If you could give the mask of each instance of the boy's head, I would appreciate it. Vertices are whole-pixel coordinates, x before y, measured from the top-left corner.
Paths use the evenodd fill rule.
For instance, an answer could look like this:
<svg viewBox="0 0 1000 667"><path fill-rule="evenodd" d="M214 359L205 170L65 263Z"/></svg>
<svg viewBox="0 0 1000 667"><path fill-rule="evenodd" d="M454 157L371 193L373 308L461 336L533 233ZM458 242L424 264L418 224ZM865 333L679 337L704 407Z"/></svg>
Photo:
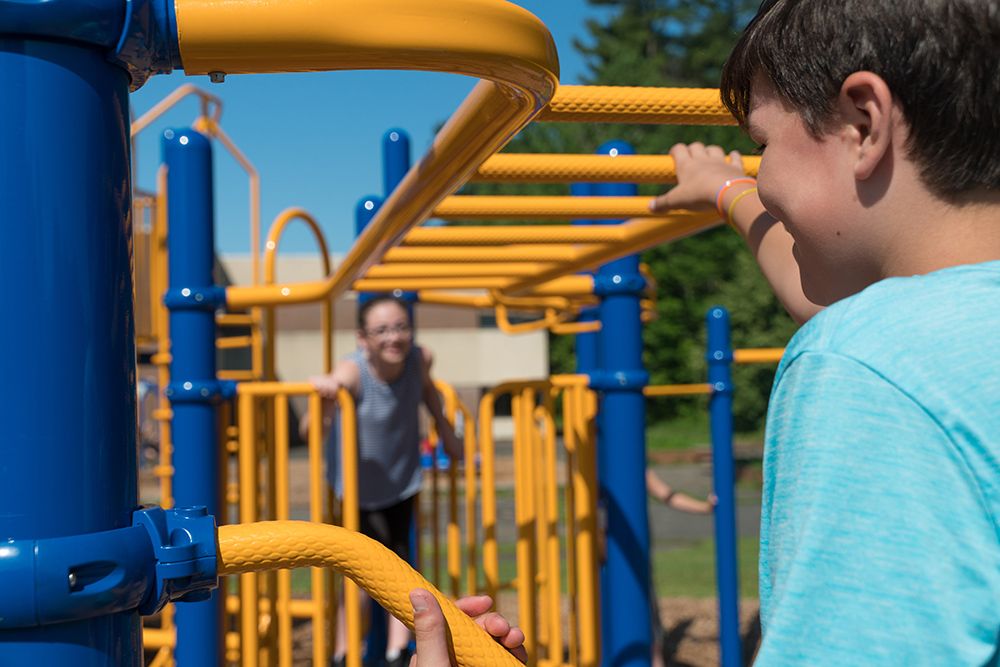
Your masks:
<svg viewBox="0 0 1000 667"><path fill-rule="evenodd" d="M877 230L871 220L898 218L914 195L927 195L947 204L960 204L984 193L1000 193L1000 67L1000 6L993 0L765 0L735 47L723 70L721 89L723 102L755 139L767 145L760 171L760 196L770 211L785 222L793 236L807 296L825 304L847 295L878 279L880 257L894 240L890 229ZM826 225L808 217L825 216ZM822 285L840 280L839 286Z"/></svg>

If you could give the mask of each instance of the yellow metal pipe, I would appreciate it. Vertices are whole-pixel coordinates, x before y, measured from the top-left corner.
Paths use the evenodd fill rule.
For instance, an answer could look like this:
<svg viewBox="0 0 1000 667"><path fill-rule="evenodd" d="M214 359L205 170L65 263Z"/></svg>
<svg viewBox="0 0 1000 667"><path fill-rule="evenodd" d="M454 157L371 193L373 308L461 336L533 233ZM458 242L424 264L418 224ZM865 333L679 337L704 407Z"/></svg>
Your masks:
<svg viewBox="0 0 1000 667"><path fill-rule="evenodd" d="M531 589L538 626L538 636L535 646L543 648L547 655L550 649L550 621L548 610L552 579L546 555L546 502L545 483L546 477L543 435L539 426L540 412L537 406L531 410L530 420L526 427L530 433L530 467L534 498L532 509L534 528L534 550L533 555L536 565L535 586Z"/></svg>
<svg viewBox="0 0 1000 667"><path fill-rule="evenodd" d="M559 244L546 245L511 245L503 247L437 247L403 246L389 249L383 259L383 264L410 263L467 263L480 262L487 263L556 262L572 260L576 255L574 248Z"/></svg>
<svg viewBox="0 0 1000 667"><path fill-rule="evenodd" d="M490 389L481 398L478 411L479 427L479 442L481 450L482 513L483 535L483 567L487 594L496 601L500 587L499 570L499 558L496 531L497 512L496 507L495 464L495 444L492 431L496 393Z"/></svg>
<svg viewBox="0 0 1000 667"><path fill-rule="evenodd" d="M543 428L541 440L543 468L539 475L541 479L541 488L544 494L545 555L548 565L547 581L548 589L547 612L549 619L548 658L561 664L563 652L561 588L561 567L559 529L559 509L558 505L559 485L557 466L557 444L556 428L553 412L552 393L548 392L545 396L541 417Z"/></svg>
<svg viewBox="0 0 1000 667"><path fill-rule="evenodd" d="M458 406L463 418L463 431L465 486L464 492L466 567L466 595L474 595L478 589L477 543L476 506L477 496L476 473L476 455L477 451L476 434L476 426L471 413L465 405L459 402Z"/></svg>
<svg viewBox="0 0 1000 667"><path fill-rule="evenodd" d="M559 122L591 122L644 124L719 125L735 125L736 121L722 104L718 89L708 88L674 88L607 86L560 86L557 93L536 120Z"/></svg>
<svg viewBox="0 0 1000 667"><path fill-rule="evenodd" d="M649 397L683 396L698 395L707 395L713 392L712 384L702 383L695 384L654 385L649 385L643 388L643 396Z"/></svg>
<svg viewBox="0 0 1000 667"><path fill-rule="evenodd" d="M240 485L239 510L240 522L245 524L257 521L257 506L258 500L257 477L258 464L256 446L255 401L253 395L241 394L238 400L238 414L240 449L238 463L238 469ZM241 639L240 652L243 667L256 667L258 662L259 642L258 576L252 572L240 574L240 631Z"/></svg>
<svg viewBox="0 0 1000 667"><path fill-rule="evenodd" d="M584 333L594 333L600 331L602 327L600 320L593 321L573 322L559 323L549 327L549 331L557 335L574 335Z"/></svg>
<svg viewBox="0 0 1000 667"><path fill-rule="evenodd" d="M471 172L529 122L553 95L558 81L558 61L552 38L541 22L525 10L500 0L410 0L403 4L393 0L371 0L360 4L351 0L289 0L279 3L234 4L203 0L178 0L176 7L180 52L186 73L235 73L353 69L404 69L448 72L490 79L479 83L440 133L428 153L397 187L344 259L333 278L326 281L261 288L228 288L229 307L310 301L341 293L412 226L427 218L434 206L462 183Z"/></svg>
<svg viewBox="0 0 1000 667"><path fill-rule="evenodd" d="M376 279L362 278L355 281L352 285L352 289L361 292L391 292L397 289L409 291L432 290L442 289L446 290L463 289L500 289L512 285L514 281L508 277L452 277L450 278L408 278Z"/></svg>
<svg viewBox="0 0 1000 667"><path fill-rule="evenodd" d="M199 88L193 84L183 84L161 100L139 118L131 122L130 135L133 139L164 113L186 97L195 96L199 98L201 109L201 117L211 117L214 121L218 122L221 116L223 103L221 99ZM213 108L210 115L209 107Z"/></svg>
<svg viewBox="0 0 1000 667"><path fill-rule="evenodd" d="M579 631L577 609L579 604L577 578L577 559L576 552L577 530L575 518L576 502L574 480L577 468L577 451L576 434L575 387L567 387L562 394L563 420L563 436L565 455L566 480L564 487L566 525L565 529L568 609L567 618L567 658L570 665L577 665L579 658L578 638Z"/></svg>
<svg viewBox="0 0 1000 667"><path fill-rule="evenodd" d="M537 657L537 633L534 598L536 579L533 513L534 505L534 492L530 458L531 450L530 432L526 426L525 412L531 412L524 404L527 391L521 390L512 394L512 413L514 424L514 440L513 444L515 479L515 520L517 531L516 552L519 624L525 636L524 646L528 655L528 662L533 663Z"/></svg>
<svg viewBox="0 0 1000 667"><path fill-rule="evenodd" d="M274 470L276 505L275 518L280 521L290 520L289 475L289 405L286 397L278 397L275 402L275 429ZM292 592L291 587L291 572L285 568L277 571L277 654L279 667L292 667L292 618L290 606Z"/></svg>
<svg viewBox="0 0 1000 667"><path fill-rule="evenodd" d="M579 667L596 667L599 659L600 623L597 576L599 565L597 542L597 493L596 450L592 428L589 423L586 397L591 393L583 386L574 387L575 440L577 447L577 465L573 475L574 492L576 503L575 509L577 572L579 639L578 637Z"/></svg>
<svg viewBox="0 0 1000 667"><path fill-rule="evenodd" d="M358 494L358 460L356 407L353 396L345 389L341 388L338 392L341 420L341 468L343 495L342 508L343 524L346 529L357 532L360 527L360 514ZM362 625L359 587L352 581L346 580L344 584L344 602L347 643L346 661L347 667L361 667Z"/></svg>
<svg viewBox="0 0 1000 667"><path fill-rule="evenodd" d="M450 263L434 264L422 263L377 265L370 268L366 274L366 279L379 280L417 278L446 278L473 279L483 277L515 277L530 276L557 266L551 263L483 263Z"/></svg>
<svg viewBox="0 0 1000 667"><path fill-rule="evenodd" d="M625 239L625 235L619 224L609 224L588 226L561 224L553 224L541 226L510 225L423 227L411 230L404 239L404 247L431 246L495 246L537 244L549 245L560 244L616 243Z"/></svg>
<svg viewBox="0 0 1000 667"><path fill-rule="evenodd" d="M434 210L433 217L449 220L506 219L556 220L581 218L592 219L609 219L661 217L649 210L650 198L641 196L627 197L518 196L456 195L447 198Z"/></svg>
<svg viewBox="0 0 1000 667"><path fill-rule="evenodd" d="M322 399L317 393L311 393L308 399L309 430L308 439L309 461L309 503L310 521L321 524L324 520L324 492L327 486L323 465L324 461ZM336 602L327 595L327 573L323 568L314 568L310 571L311 585L312 610L311 614L312 626L313 665L326 665L329 657L328 652L326 625L328 608L336 609ZM335 623L335 619L331 619L331 624Z"/></svg>
<svg viewBox="0 0 1000 667"><path fill-rule="evenodd" d="M235 349L249 347L253 342L252 336L230 336L228 337L221 337L216 339L216 349Z"/></svg>
<svg viewBox="0 0 1000 667"><path fill-rule="evenodd" d="M751 364L774 363L780 362L784 352L784 348L760 348L756 349L737 349L733 351L733 362L739 364Z"/></svg>
<svg viewBox="0 0 1000 667"><path fill-rule="evenodd" d="M616 155L570 154L513 154L501 153L490 158L480 166L472 180L498 182L615 182L664 184L676 182L676 170L673 158L668 155ZM756 177L761 157L749 156L743 158L743 168L748 175Z"/></svg>

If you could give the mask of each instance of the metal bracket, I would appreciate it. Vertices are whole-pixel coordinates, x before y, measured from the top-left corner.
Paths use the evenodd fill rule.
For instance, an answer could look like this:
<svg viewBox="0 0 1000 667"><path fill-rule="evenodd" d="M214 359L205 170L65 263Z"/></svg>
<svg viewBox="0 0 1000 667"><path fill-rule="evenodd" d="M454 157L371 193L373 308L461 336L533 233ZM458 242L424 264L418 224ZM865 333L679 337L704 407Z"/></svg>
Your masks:
<svg viewBox="0 0 1000 667"><path fill-rule="evenodd" d="M225 287L213 286L170 288L164 293L163 300L164 305L171 311L188 310L198 310L213 311L226 304Z"/></svg>
<svg viewBox="0 0 1000 667"><path fill-rule="evenodd" d="M589 388L605 392L622 391L641 391L649 382L649 373L644 370L625 370L621 371L593 371L589 373L590 380Z"/></svg>
<svg viewBox="0 0 1000 667"><path fill-rule="evenodd" d="M215 521L203 508L182 508L166 511L160 508L145 508L134 513L131 527L74 536L39 539L10 539L0 544L0 629L39 626L100 616L136 609L143 614L155 613L169 600L192 600L217 587L216 564Z"/></svg>
<svg viewBox="0 0 1000 667"><path fill-rule="evenodd" d="M225 380L184 380L169 383L164 393L171 403L212 403L222 399L232 398L236 393L237 382Z"/></svg>
<svg viewBox="0 0 1000 667"><path fill-rule="evenodd" d="M600 296L617 295L641 294L645 291L647 284L645 277L638 273L630 274L608 274L596 273L593 279L593 293Z"/></svg>

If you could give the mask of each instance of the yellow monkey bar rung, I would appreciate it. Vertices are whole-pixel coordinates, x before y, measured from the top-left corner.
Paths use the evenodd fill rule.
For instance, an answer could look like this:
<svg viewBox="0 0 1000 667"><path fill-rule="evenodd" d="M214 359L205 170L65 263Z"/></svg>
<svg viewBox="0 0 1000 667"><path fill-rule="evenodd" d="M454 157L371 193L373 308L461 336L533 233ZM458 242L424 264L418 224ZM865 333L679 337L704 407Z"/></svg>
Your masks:
<svg viewBox="0 0 1000 667"><path fill-rule="evenodd" d="M668 155L625 155L553 154L509 154L501 153L489 158L476 172L472 180L499 182L614 182L663 184L676 182L676 170L673 158ZM756 176L760 161L758 156L743 157L742 164L747 175Z"/></svg>
<svg viewBox="0 0 1000 667"><path fill-rule="evenodd" d="M639 196L631 197L570 197L548 196L480 196L460 195L446 198L434 211L434 217L445 219L461 219L465 220L499 218L524 219L572 219L577 218L600 219L615 219L662 216L649 211L651 198Z"/></svg>
<svg viewBox="0 0 1000 667"><path fill-rule="evenodd" d="M557 93L536 120L541 121L653 124L712 125L735 125L736 121L722 104L718 89L704 88L666 88L611 86L561 86Z"/></svg>

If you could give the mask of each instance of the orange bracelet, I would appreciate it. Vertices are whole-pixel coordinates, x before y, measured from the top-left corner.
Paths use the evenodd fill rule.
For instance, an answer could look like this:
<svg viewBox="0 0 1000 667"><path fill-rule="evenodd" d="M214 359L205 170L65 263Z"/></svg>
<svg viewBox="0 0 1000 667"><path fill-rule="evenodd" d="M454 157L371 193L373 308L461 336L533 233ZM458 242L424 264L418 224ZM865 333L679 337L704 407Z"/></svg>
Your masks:
<svg viewBox="0 0 1000 667"><path fill-rule="evenodd" d="M716 196L716 209L720 217L726 219L726 212L722 208L722 201L724 196L728 189L734 185L741 183L749 183L756 185L756 179L749 177L743 177L728 180L721 186Z"/></svg>

